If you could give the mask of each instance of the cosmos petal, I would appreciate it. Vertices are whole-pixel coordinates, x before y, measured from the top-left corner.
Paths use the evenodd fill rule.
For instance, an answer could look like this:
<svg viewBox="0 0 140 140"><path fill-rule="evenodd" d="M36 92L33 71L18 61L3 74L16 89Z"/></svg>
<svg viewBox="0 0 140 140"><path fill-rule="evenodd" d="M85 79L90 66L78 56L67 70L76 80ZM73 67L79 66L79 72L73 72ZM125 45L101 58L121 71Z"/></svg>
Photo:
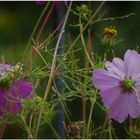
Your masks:
<svg viewBox="0 0 140 140"><path fill-rule="evenodd" d="M121 93L121 88L119 87L114 87L116 88L111 88L106 90L100 91L100 95L104 104L107 108L111 108L110 107L114 102L116 99Z"/></svg>
<svg viewBox="0 0 140 140"><path fill-rule="evenodd" d="M6 109L9 113L16 114L18 114L21 110L21 103L22 102L18 101L11 100L11 102L10 100Z"/></svg>
<svg viewBox="0 0 140 140"><path fill-rule="evenodd" d="M106 61L105 65L108 71L112 72L113 74L118 76L120 79L124 79L125 76L124 63L120 58L114 58L112 62L108 61Z"/></svg>
<svg viewBox="0 0 140 140"><path fill-rule="evenodd" d="M21 81L16 81L12 88L12 95L13 97L17 97L22 99L31 98L32 92L32 88L33 88L31 83L24 80L19 80Z"/></svg>
<svg viewBox="0 0 140 140"><path fill-rule="evenodd" d="M119 122L120 123L121 123L127 118L128 114L128 101L127 96L124 95L128 93L121 93L123 94L119 94L119 95L110 108L110 117L115 120Z"/></svg>
<svg viewBox="0 0 140 140"><path fill-rule="evenodd" d="M116 77L112 74L106 70L95 70L93 73L93 85L97 88L101 90L102 88L102 90L109 89L113 87L115 87L119 86L120 80L116 78L119 78L117 77Z"/></svg>
<svg viewBox="0 0 140 140"><path fill-rule="evenodd" d="M135 94L133 92L132 94L128 94L128 111L131 117L134 118L138 117L139 114L140 116L140 107L136 98Z"/></svg>
<svg viewBox="0 0 140 140"><path fill-rule="evenodd" d="M128 50L125 54L124 59L124 63L121 59L117 58L114 58L112 62L108 61L106 63L107 70L97 70L93 72L93 84L96 88L100 89L100 95L105 106L109 109L110 117L111 118L121 123L122 122L127 118L128 114L133 118L139 117L137 116L140 115L140 106L138 103L138 98L137 100L136 95L133 91L133 89L132 89L128 92L123 92L127 90L125 89L121 85L124 80L134 80L134 85L136 89L138 92L138 96L140 96L140 64L139 66L140 58L140 53L139 55L136 51Z"/></svg>
<svg viewBox="0 0 140 140"><path fill-rule="evenodd" d="M128 50L127 51L124 56L124 63L125 69L127 76L132 77L134 79L139 75L140 71L140 65L138 64L140 61L140 53L139 55L136 51Z"/></svg>

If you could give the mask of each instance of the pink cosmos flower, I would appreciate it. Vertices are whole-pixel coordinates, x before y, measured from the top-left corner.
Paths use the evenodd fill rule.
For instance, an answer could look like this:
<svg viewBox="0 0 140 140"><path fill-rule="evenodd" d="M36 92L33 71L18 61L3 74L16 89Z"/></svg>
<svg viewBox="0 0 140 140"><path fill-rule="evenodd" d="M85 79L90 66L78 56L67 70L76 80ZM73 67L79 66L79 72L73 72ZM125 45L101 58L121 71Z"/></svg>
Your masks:
<svg viewBox="0 0 140 140"><path fill-rule="evenodd" d="M93 85L98 89L100 89L100 95L105 106L109 109L110 117L111 118L121 123L122 122L128 117L128 113L132 118L137 118L140 113L140 99L139 101L140 95L140 63L139 65L140 59L140 53L139 55L136 51L128 50L127 51L124 56L124 61L119 58L114 58L112 62L108 61L105 63L106 69L107 70L101 69L93 71Z"/></svg>
<svg viewBox="0 0 140 140"><path fill-rule="evenodd" d="M0 64L0 117L2 117L8 113L10 113L16 115L21 111L22 107L22 105L21 100L24 99L31 98L32 94L32 84L23 79L19 80L14 80L13 77L15 71L17 67L16 65L15 67L7 64Z"/></svg>

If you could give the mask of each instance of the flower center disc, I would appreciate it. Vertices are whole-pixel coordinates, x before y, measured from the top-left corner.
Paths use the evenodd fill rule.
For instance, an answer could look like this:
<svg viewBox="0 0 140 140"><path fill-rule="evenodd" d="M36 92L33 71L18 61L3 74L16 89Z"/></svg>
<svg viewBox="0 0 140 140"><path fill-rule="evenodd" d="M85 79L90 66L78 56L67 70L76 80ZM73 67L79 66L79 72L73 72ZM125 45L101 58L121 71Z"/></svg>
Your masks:
<svg viewBox="0 0 140 140"><path fill-rule="evenodd" d="M135 84L135 82L134 81L130 79L127 79L122 82L122 87L124 90L125 91L131 92L132 91Z"/></svg>

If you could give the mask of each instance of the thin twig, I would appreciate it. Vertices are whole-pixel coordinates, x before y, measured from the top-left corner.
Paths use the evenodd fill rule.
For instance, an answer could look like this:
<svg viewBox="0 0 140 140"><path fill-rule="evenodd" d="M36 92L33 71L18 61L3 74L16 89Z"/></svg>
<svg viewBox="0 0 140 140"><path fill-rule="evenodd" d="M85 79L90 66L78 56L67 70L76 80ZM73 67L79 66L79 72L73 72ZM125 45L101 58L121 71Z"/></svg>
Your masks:
<svg viewBox="0 0 140 140"><path fill-rule="evenodd" d="M84 32L91 23L92 21L101 9L105 3L105 1L104 2L103 0L97 9L93 14L87 23L84 27L82 31L83 34ZM66 57L69 53L73 47L77 42L79 39L81 35L79 34L75 40L73 42L66 53L64 54L63 59L66 58ZM62 63L64 62L62 61L58 64L56 69L58 69L61 64Z"/></svg>
<svg viewBox="0 0 140 140"><path fill-rule="evenodd" d="M52 12L54 8L54 2L53 2L48 14L47 15L40 29L37 37L36 40L35 46L37 46L38 42L43 31L49 18L50 17Z"/></svg>
<svg viewBox="0 0 140 140"><path fill-rule="evenodd" d="M37 29L42 18L49 6L50 2L49 1L43 10L38 20L37 21L37 22L34 28L32 33L31 34L31 35L27 44L27 47L25 48L28 48L35 33Z"/></svg>
<svg viewBox="0 0 140 140"><path fill-rule="evenodd" d="M72 4L72 1L71 1L68 8L65 18L61 31L58 39L57 42L55 49L55 50L52 63L50 75L47 86L43 100L43 101L40 111L38 120L35 134L35 138L37 138L39 128L40 124L43 111L44 105L48 96L50 91L53 78L54 74L54 72L56 65L56 61L57 53L59 46L61 38L63 34L64 29L69 15Z"/></svg>
<svg viewBox="0 0 140 140"><path fill-rule="evenodd" d="M101 19L98 20L98 19L94 21L93 20L93 24L100 22L110 21L123 19L128 18L130 16L132 16L136 14L134 13L130 13L128 14L123 16L113 17L109 17Z"/></svg>

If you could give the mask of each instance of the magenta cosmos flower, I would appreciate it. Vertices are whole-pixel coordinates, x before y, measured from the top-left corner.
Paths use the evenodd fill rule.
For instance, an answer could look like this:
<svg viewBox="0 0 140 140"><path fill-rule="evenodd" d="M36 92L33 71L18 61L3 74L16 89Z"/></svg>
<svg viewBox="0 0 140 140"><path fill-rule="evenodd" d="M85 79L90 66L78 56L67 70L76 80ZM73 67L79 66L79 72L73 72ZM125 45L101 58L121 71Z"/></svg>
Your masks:
<svg viewBox="0 0 140 140"><path fill-rule="evenodd" d="M139 99L140 93L140 64L139 66L140 58L140 53L139 55L136 51L128 50L127 51L124 56L124 61L119 58L114 58L112 62L108 61L105 63L106 69L107 70L101 69L93 71L93 85L98 89L100 89L100 94L103 102L105 106L109 109L110 117L111 118L121 123L122 122L127 118L128 114L133 118L137 118L140 113L140 103Z"/></svg>
<svg viewBox="0 0 140 140"><path fill-rule="evenodd" d="M19 80L14 80L14 73L17 72L18 68L17 66L13 66L6 64L0 64L0 118L8 113L16 115L21 111L22 105L21 101L22 99L26 99L31 98L32 94L32 84L23 79Z"/></svg>

